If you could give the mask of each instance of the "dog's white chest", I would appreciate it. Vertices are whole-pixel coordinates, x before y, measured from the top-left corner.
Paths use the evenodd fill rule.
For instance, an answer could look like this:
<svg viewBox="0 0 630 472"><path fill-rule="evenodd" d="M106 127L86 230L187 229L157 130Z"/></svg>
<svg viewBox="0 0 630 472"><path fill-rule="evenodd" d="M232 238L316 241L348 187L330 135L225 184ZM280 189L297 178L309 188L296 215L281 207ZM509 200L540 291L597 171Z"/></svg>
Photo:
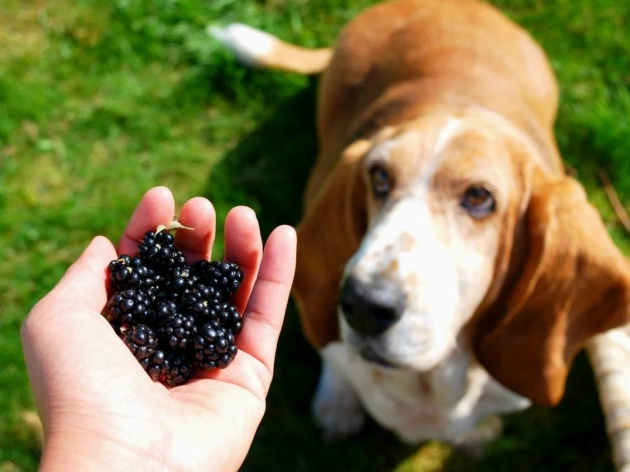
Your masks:
<svg viewBox="0 0 630 472"><path fill-rule="evenodd" d="M369 414L384 427L393 431L404 441L414 443L430 439L436 439L455 442L472 429L479 420L490 414L501 413L523 409L530 405L528 400L504 388L490 378L487 372L463 353L451 356L446 362L429 373L398 370L385 370L367 362L341 342L328 344L321 352L324 362L329 364L329 368L346 379ZM325 385L320 385L320 389L326 389ZM321 391L317 395L327 394Z"/></svg>

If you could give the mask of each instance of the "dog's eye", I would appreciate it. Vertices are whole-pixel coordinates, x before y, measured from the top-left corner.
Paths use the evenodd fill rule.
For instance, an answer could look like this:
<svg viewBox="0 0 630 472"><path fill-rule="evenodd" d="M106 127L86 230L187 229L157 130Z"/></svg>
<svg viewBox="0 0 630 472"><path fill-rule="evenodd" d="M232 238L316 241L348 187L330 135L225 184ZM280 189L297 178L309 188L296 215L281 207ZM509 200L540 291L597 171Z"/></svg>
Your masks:
<svg viewBox="0 0 630 472"><path fill-rule="evenodd" d="M481 218L490 214L495 210L495 201L490 191L480 186L472 186L465 191L460 203L463 208L467 210L469 214L475 218Z"/></svg>
<svg viewBox="0 0 630 472"><path fill-rule="evenodd" d="M391 182L390 177L387 171L381 166L376 165L371 167L369 172L370 174L370 179L373 192L376 197L381 198L385 197L390 192L391 188Z"/></svg>

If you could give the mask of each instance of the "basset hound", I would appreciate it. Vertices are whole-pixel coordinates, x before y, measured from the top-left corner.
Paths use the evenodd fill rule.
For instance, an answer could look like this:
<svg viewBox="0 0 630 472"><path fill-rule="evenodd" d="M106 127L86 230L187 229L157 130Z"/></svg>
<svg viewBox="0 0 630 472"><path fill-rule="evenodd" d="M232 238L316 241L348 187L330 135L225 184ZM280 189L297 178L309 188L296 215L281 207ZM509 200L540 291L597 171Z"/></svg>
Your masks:
<svg viewBox="0 0 630 472"><path fill-rule="evenodd" d="M305 190L303 218L298 227L298 266L293 291L307 339L322 354L322 372L313 404L314 417L329 438L356 434L367 414L408 443L436 439L458 444L471 435L482 418L526 408L532 403L552 406L562 399L567 375L575 355L592 336L630 321L630 266L609 236L600 216L590 204L580 183L565 174L553 132L558 100L557 82L543 50L528 33L490 5L476 0L396 0L369 7L343 29L334 48L307 50L241 24L211 30L247 64L310 74L321 73L317 118L319 154Z"/></svg>

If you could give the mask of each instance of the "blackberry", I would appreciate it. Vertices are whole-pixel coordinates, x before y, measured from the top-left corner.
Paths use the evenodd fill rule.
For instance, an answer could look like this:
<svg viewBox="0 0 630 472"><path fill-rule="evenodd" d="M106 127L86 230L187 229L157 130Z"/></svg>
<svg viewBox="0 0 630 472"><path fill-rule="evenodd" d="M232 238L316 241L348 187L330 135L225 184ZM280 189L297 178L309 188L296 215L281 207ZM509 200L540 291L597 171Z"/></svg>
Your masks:
<svg viewBox="0 0 630 472"><path fill-rule="evenodd" d="M162 275L158 272L153 269L146 267L146 275L142 281L141 288L147 292L152 292L156 294L162 280Z"/></svg>
<svg viewBox="0 0 630 472"><path fill-rule="evenodd" d="M156 330L160 340L166 343L173 349L185 350L197 331L195 324L195 320L194 316L179 314L181 313L174 313L169 315L166 319L162 321L160 327Z"/></svg>
<svg viewBox="0 0 630 472"><path fill-rule="evenodd" d="M184 313L188 313L196 317L202 317L207 318L209 314L208 303L200 292L193 288L193 290L187 292L182 295L180 304Z"/></svg>
<svg viewBox="0 0 630 472"><path fill-rule="evenodd" d="M159 269L163 267L183 267L187 265L186 259L182 251L178 249L174 246L174 236L167 230L163 230L158 232L150 231L146 232L138 246L138 253L140 258L150 267L154 269Z"/></svg>
<svg viewBox="0 0 630 472"><path fill-rule="evenodd" d="M214 261L213 263L217 269L221 272L223 278L227 279L227 283L225 285L227 291L230 295L235 292L239 289L244 277L244 275L242 271L238 265L233 263L228 262L224 262Z"/></svg>
<svg viewBox="0 0 630 472"><path fill-rule="evenodd" d="M161 274L162 277L158 289L162 296L168 299L174 300L184 293L192 290L197 280L197 276L192 276L189 268L185 266L183 267L176 267L170 268Z"/></svg>
<svg viewBox="0 0 630 472"><path fill-rule="evenodd" d="M194 364L206 369L226 368L238 353L234 337L242 328L242 317L230 302L230 296L240 287L244 275L236 264L218 261L201 261L191 266L187 263L184 253L174 245L175 239L170 230L184 227L174 221L169 227L160 227L155 231L147 231L138 245L138 253L136 257L124 254L109 263L108 268L113 293L102 313L116 333L130 350L151 379L171 386L184 384L191 375Z"/></svg>
<svg viewBox="0 0 630 472"><path fill-rule="evenodd" d="M234 336L231 331L225 328L221 327L217 321L205 324L194 338L194 346L195 358L199 366L206 370L212 370L218 368L224 368L228 366L237 354L238 350L235 344Z"/></svg>
<svg viewBox="0 0 630 472"><path fill-rule="evenodd" d="M192 365L184 352L173 352L165 358L161 373L158 380L171 386L175 386L183 384L188 380L192 372Z"/></svg>
<svg viewBox="0 0 630 472"><path fill-rule="evenodd" d="M192 273L199 276L199 280L206 285L216 287L220 289L224 296L228 296L238 290L243 279L243 274L241 270L236 264L227 262L215 261L211 262L202 260L194 264L191 269Z"/></svg>
<svg viewBox="0 0 630 472"><path fill-rule="evenodd" d="M142 287L142 290L146 296L149 306L151 308L158 298L158 287L150 286L146 287Z"/></svg>
<svg viewBox="0 0 630 472"><path fill-rule="evenodd" d="M139 361L141 365L151 378L151 379L155 381L159 381L162 374L166 374L170 365L167 360L167 356L164 351L160 350L156 350L152 355Z"/></svg>
<svg viewBox="0 0 630 472"><path fill-rule="evenodd" d="M153 261L157 262L160 257L159 254L162 247L155 239L156 235L155 231L147 231L138 245L138 256L147 262ZM157 265L156 263L151 265Z"/></svg>
<svg viewBox="0 0 630 472"><path fill-rule="evenodd" d="M209 287L203 284L198 283L191 289L186 289L181 296L180 304L183 312L193 315L204 323L213 318L217 317L219 313L218 309L221 305L221 292L217 289L213 287Z"/></svg>
<svg viewBox="0 0 630 472"><path fill-rule="evenodd" d="M145 286L145 284L151 285L152 281L149 282L149 270L138 257L132 258L125 254L120 256L119 258L110 262L108 268L110 275L110 280L112 285L115 289L122 290Z"/></svg>
<svg viewBox="0 0 630 472"><path fill-rule="evenodd" d="M175 248L172 253L171 257L169 261L169 265L175 267L188 267L185 255L182 251Z"/></svg>
<svg viewBox="0 0 630 472"><path fill-rule="evenodd" d="M241 331L242 327L242 316L238 312L235 306L227 303L223 303L221 307L219 314L218 319L222 326L224 326L230 330L233 334L237 334Z"/></svg>
<svg viewBox="0 0 630 472"><path fill-rule="evenodd" d="M132 327L123 334L121 336L125 344L139 361L149 358L155 353L157 345L157 339L155 333L150 328L143 324L139 324Z"/></svg>
<svg viewBox="0 0 630 472"><path fill-rule="evenodd" d="M177 313L178 311L177 304L171 300L163 299L158 302L155 305L149 316L151 321L155 325L161 325L166 321L168 317Z"/></svg>
<svg viewBox="0 0 630 472"><path fill-rule="evenodd" d="M115 293L108 302L103 313L108 321L119 326L126 324L131 325L137 323L141 323L145 320L147 313L149 298L143 290L139 289L128 289L123 291Z"/></svg>
<svg viewBox="0 0 630 472"><path fill-rule="evenodd" d="M199 277L193 273L193 277L196 277L197 282L194 287L194 291L198 293L201 298L202 299L209 304L215 302L219 302L222 297L221 291L217 288L213 286L209 286L199 282Z"/></svg>

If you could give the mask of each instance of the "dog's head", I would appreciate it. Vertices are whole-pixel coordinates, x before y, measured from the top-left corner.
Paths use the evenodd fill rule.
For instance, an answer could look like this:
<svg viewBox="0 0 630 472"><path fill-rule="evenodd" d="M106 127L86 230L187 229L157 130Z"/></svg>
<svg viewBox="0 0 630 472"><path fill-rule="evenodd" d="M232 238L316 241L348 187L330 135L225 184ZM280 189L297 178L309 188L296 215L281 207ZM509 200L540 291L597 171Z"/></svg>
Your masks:
<svg viewBox="0 0 630 472"><path fill-rule="evenodd" d="M427 371L439 365L459 342L475 349L481 363L499 382L539 403L552 404L561 398L568 369L575 355L589 337L628 321L630 287L627 263L612 242L597 212L590 206L580 185L572 179L546 173L540 155L527 138L502 117L480 109L469 109L457 114L435 114L383 130L370 140L359 141L350 146L298 229L298 268L294 293L300 306L307 335L315 345L322 346L339 335L368 359L385 367ZM339 323L331 321L339 311Z"/></svg>

